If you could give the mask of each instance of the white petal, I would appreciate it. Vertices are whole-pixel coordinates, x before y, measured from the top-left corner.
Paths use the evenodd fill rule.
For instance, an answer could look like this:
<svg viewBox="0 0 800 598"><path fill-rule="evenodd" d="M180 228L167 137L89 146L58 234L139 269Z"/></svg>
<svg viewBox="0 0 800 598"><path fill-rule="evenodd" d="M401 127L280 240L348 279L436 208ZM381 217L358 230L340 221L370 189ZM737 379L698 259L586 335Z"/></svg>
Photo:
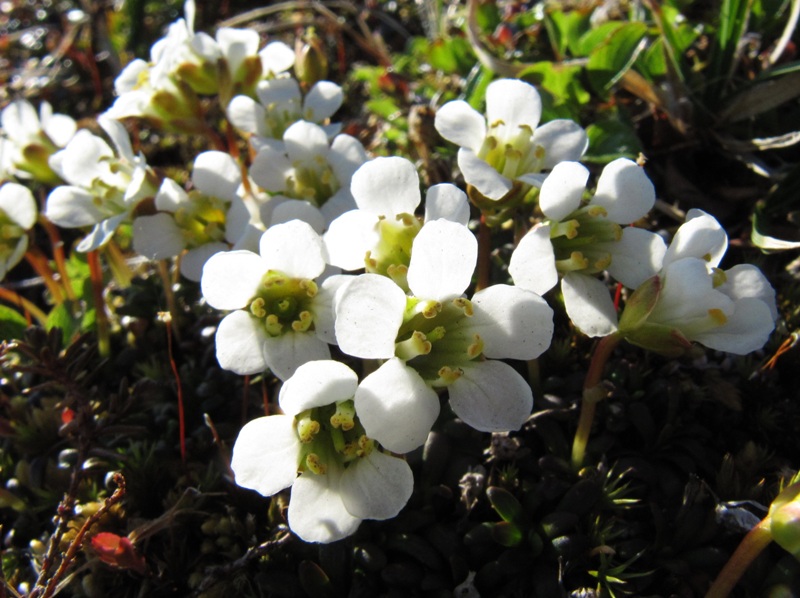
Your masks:
<svg viewBox="0 0 800 598"><path fill-rule="evenodd" d="M263 106L259 104L251 98L246 96L241 95L233 98L227 108L227 114L229 119L233 125L242 131L249 133L264 135L268 134L265 124L266 112Z"/></svg>
<svg viewBox="0 0 800 598"><path fill-rule="evenodd" d="M481 336L484 342L484 356L491 358L507 358L527 360L536 358L549 347L553 332L553 311L541 297L534 292L508 285L498 284L481 290L473 296L474 315L470 324L472 330Z"/></svg>
<svg viewBox="0 0 800 598"><path fill-rule="evenodd" d="M553 288L558 281L558 273L556 268L554 250L550 238L550 225L538 225L529 231L520 241L511 256L509 264L509 272L516 286L529 290L541 295Z"/></svg>
<svg viewBox="0 0 800 598"><path fill-rule="evenodd" d="M734 301L725 294L713 288L713 280L704 260L697 258L684 258L668 264L660 273L663 283L657 303L648 318L650 322L662 323L683 330L699 321L705 322L708 318L708 309L720 309L726 316L734 312Z"/></svg>
<svg viewBox="0 0 800 598"><path fill-rule="evenodd" d="M195 158L192 175L192 180L196 189L209 196L231 201L242 183L241 169L239 165L230 154L218 151L208 151L200 154Z"/></svg>
<svg viewBox="0 0 800 598"><path fill-rule="evenodd" d="M262 104L267 107L271 107L273 104L280 105L284 105L299 101L301 97L301 92L297 81L292 77L272 79L260 82L256 89L257 96Z"/></svg>
<svg viewBox="0 0 800 598"><path fill-rule="evenodd" d="M699 209L691 209L687 214L685 223L680 226L668 248L664 260L664 265L686 257L692 257L705 260L709 266L715 267L719 264L727 249L728 241L727 234L715 218Z"/></svg>
<svg viewBox="0 0 800 598"><path fill-rule="evenodd" d="M493 167L481 159L471 150L462 147L458 153L457 159L459 167L463 174L466 182L476 188L481 194L490 199L495 200L501 199L511 190L513 185L511 180L497 172Z"/></svg>
<svg viewBox="0 0 800 598"><path fill-rule="evenodd" d="M30 229L35 224L38 214L36 202L30 190L26 186L11 182L6 182L0 189L0 209L14 222L24 229Z"/></svg>
<svg viewBox="0 0 800 598"><path fill-rule="evenodd" d="M586 187L589 175L588 168L577 162L565 161L556 165L542 184L539 199L540 208L547 218L557 221L561 221L572 212L580 207L581 200Z"/></svg>
<svg viewBox="0 0 800 598"><path fill-rule="evenodd" d="M319 81L312 87L306 95L304 102L304 118L316 122L320 122L332 116L342 105L344 98L342 88L338 85L329 81Z"/></svg>
<svg viewBox="0 0 800 598"><path fill-rule="evenodd" d="M223 54L227 60L229 71L235 80L237 72L246 58L256 55L260 41L258 33L251 29L220 28L216 32L215 38Z"/></svg>
<svg viewBox="0 0 800 598"><path fill-rule="evenodd" d="M456 186L448 183L430 186L426 194L425 205L425 222L441 218L467 226L469 222L470 212L470 206L466 194Z"/></svg>
<svg viewBox="0 0 800 598"><path fill-rule="evenodd" d="M345 353L356 357L367 358L388 359L394 355L396 337L401 325L406 304L406 295L396 284L386 277L374 274L363 274L353 279L343 290L335 305L336 313L335 333L339 348Z"/></svg>
<svg viewBox="0 0 800 598"><path fill-rule="evenodd" d="M175 212L182 206L190 202L188 194L185 191L178 183L171 179L165 178L155 196L155 206L158 210L165 211Z"/></svg>
<svg viewBox="0 0 800 598"><path fill-rule="evenodd" d="M279 395L279 403L282 410L288 415L296 415L308 409L332 404L338 401L350 400L354 397L358 382L356 373L346 365L340 362L331 360L313 360L298 367L294 375L287 379L282 386Z"/></svg>
<svg viewBox="0 0 800 598"><path fill-rule="evenodd" d="M534 130L533 141L534 145L539 145L545 149L545 154L543 166L545 170L554 168L557 163L564 161L577 161L582 157L588 146L588 137L585 131L574 121L567 119L557 119L549 122Z"/></svg>
<svg viewBox="0 0 800 598"><path fill-rule="evenodd" d="M284 153L267 146L260 149L253 162L250 168L249 173L252 178L259 186L268 191L275 193L285 191L287 178L293 170L291 163Z"/></svg>
<svg viewBox="0 0 800 598"><path fill-rule="evenodd" d="M320 209L320 212L325 222L325 226L346 212L357 209L356 203L350 192L348 184L348 188L341 188L325 201ZM374 215L370 214L370 218L375 219Z"/></svg>
<svg viewBox="0 0 800 598"><path fill-rule="evenodd" d="M528 127L531 131L535 130L539 123L542 107L540 95L533 86L518 79L502 79L492 82L486 89L486 117L490 126L498 121L502 121L512 135L517 133L517 127L523 125Z"/></svg>
<svg viewBox="0 0 800 598"><path fill-rule="evenodd" d="M214 255L207 261L203 269L201 284L201 290L207 302L214 308L228 310L244 308L255 295L267 270L266 266L260 256L252 252L244 250L221 252Z"/></svg>
<svg viewBox="0 0 800 598"><path fill-rule="evenodd" d="M762 272L755 266L751 264L740 264L730 269L725 271L726 282L716 289L736 300L749 297L760 299L768 306L774 321L779 317L776 305L776 296L775 291Z"/></svg>
<svg viewBox="0 0 800 598"><path fill-rule="evenodd" d="M308 472L301 475L293 485L288 513L288 523L293 532L306 542L329 543L342 539L355 533L362 520L350 514L345 507L339 494L341 472L338 463L330 463L326 474L318 475Z"/></svg>
<svg viewBox="0 0 800 598"><path fill-rule="evenodd" d="M54 114L49 117L46 122L41 123L44 131L53 143L58 147L64 147L74 135L76 131L76 122L69 116L61 114Z"/></svg>
<svg viewBox="0 0 800 598"><path fill-rule="evenodd" d="M137 217L133 223L133 246L136 253L152 260L160 260L179 255L184 248L183 240L181 231L176 224L172 215L168 213L159 213L154 215Z"/></svg>
<svg viewBox="0 0 800 598"><path fill-rule="evenodd" d="M692 336L692 340L697 341L712 349L743 355L762 348L767 341L774 328L774 321L769 306L759 299L750 297L746 297L736 302L734 313L729 316L725 325Z"/></svg>
<svg viewBox="0 0 800 598"><path fill-rule="evenodd" d="M351 191L359 208L368 211L376 216L393 216L399 214L413 214L420 202L419 177L413 163L401 157L379 157L362 165L353 175L351 182Z"/></svg>
<svg viewBox="0 0 800 598"><path fill-rule="evenodd" d="M68 145L62 150L53 154L50 159L50 166L65 180L73 185L89 187L94 179L98 177L102 171L99 164L102 158L113 158L113 152L106 142L85 129L77 132Z"/></svg>
<svg viewBox="0 0 800 598"><path fill-rule="evenodd" d="M293 66L295 61L295 53L289 46L282 42L278 41L274 41L267 44L258 54L261 59L263 71L265 75L275 75L285 72Z"/></svg>
<svg viewBox="0 0 800 598"><path fill-rule="evenodd" d="M181 257L180 264L180 272L186 278L195 282L200 282L202 277L204 267L206 263L210 258L218 253L228 251L230 248L226 243L208 243L189 250Z"/></svg>
<svg viewBox="0 0 800 598"><path fill-rule="evenodd" d="M591 204L604 207L607 211L607 219L620 224L627 224L633 222L646 215L654 205L655 199L655 190L652 183L645 173L644 169L631 160L620 158L608 164L601 173Z"/></svg>
<svg viewBox="0 0 800 598"><path fill-rule="evenodd" d="M292 485L296 479L301 446L299 439L293 425L293 417L286 415L274 415L258 418L249 422L241 429L232 450L231 467L234 473L236 483L240 486L254 490L265 496L270 496Z"/></svg>
<svg viewBox="0 0 800 598"><path fill-rule="evenodd" d="M457 297L463 293L470 284L477 259L477 241L471 231L464 225L441 219L427 222L422 227L414 240L407 277L409 287L417 297L439 301Z"/></svg>
<svg viewBox="0 0 800 598"><path fill-rule="evenodd" d="M314 302L314 327L318 337L325 341L326 343L335 345L337 342L335 331L335 303L339 290L353 279L353 275L333 275L326 278L319 287L319 291Z"/></svg>
<svg viewBox="0 0 800 598"><path fill-rule="evenodd" d="M340 481L340 494L345 507L352 515L364 519L385 520L396 516L406 504L413 491L413 474L405 460L384 453L374 449L369 455L354 462L344 472Z"/></svg>
<svg viewBox="0 0 800 598"><path fill-rule="evenodd" d="M356 391L355 398L355 406L357 414L366 432L367 436L376 440L387 449L396 453L406 453L422 445L425 441L440 411L439 399L435 391L428 387L416 371L397 358L392 358L363 380Z"/></svg>
<svg viewBox="0 0 800 598"><path fill-rule="evenodd" d="M328 161L339 183L349 189L352 176L358 168L366 162L368 158L365 150L362 144L355 138L349 135L344 134L340 134L333 139L328 157Z"/></svg>
<svg viewBox="0 0 800 598"><path fill-rule="evenodd" d="M117 229L128 217L128 214L120 214L101 221L95 225L90 233L76 246L76 250L80 252L86 252L93 251L104 245L110 240Z"/></svg>
<svg viewBox="0 0 800 598"><path fill-rule="evenodd" d="M290 378L302 364L312 361L330 359L331 356L329 346L312 331L301 332L285 331L280 336L272 337L267 337L264 343L264 354L267 365L274 374L283 381Z"/></svg>
<svg viewBox="0 0 800 598"><path fill-rule="evenodd" d="M318 208L308 201L288 199L275 206L271 213L270 222L271 226L293 220L300 220L307 223L320 235L326 226L326 220Z"/></svg>
<svg viewBox="0 0 800 598"><path fill-rule="evenodd" d="M527 382L509 365L494 359L475 363L463 369L463 375L448 386L450 406L458 417L475 429L486 432L501 432L519 429L530 415L534 403L531 389Z"/></svg>
<svg viewBox="0 0 800 598"><path fill-rule="evenodd" d="M75 228L94 224L101 220L105 217L105 213L99 209L94 202L94 196L80 187L66 186L59 186L54 189L48 197L45 210L45 216L54 224L67 228Z"/></svg>
<svg viewBox="0 0 800 598"><path fill-rule="evenodd" d="M231 371L240 375L250 375L261 373L268 368L264 354L264 345L267 335L260 321L243 310L238 310L230 313L220 322L215 336L216 354L218 362L223 369Z"/></svg>
<svg viewBox="0 0 800 598"><path fill-rule="evenodd" d="M287 128L283 138L288 156L292 162L299 161L310 162L316 158L326 158L330 148L327 136L321 127L311 122L305 121L297 121Z"/></svg>
<svg viewBox="0 0 800 598"><path fill-rule="evenodd" d="M38 114L32 104L26 100L20 99L12 102L4 108L0 117L0 121L3 130L6 135L20 145L27 144L30 140L41 128Z"/></svg>
<svg viewBox="0 0 800 598"><path fill-rule="evenodd" d="M476 151L480 149L486 135L486 122L484 116L479 113L466 102L461 100L456 100L447 103L437 110L434 125L441 136L447 140L460 146Z"/></svg>
<svg viewBox="0 0 800 598"><path fill-rule="evenodd" d="M637 227L625 227L622 232L622 239L618 242L602 244L612 255L612 261L607 270L618 281L628 288L635 289L658 272L661 268L666 250L666 244L662 238L655 233Z"/></svg>
<svg viewBox="0 0 800 598"><path fill-rule="evenodd" d="M98 123L110 138L116 149L119 157L130 163L134 162L135 158L132 148L128 131L122 123L114 119L102 115L97 119Z"/></svg>
<svg viewBox="0 0 800 598"><path fill-rule="evenodd" d="M308 223L298 220L294 220L289 222L276 225L269 228L260 239L260 252L261 256L270 269L279 271L291 277L313 279L320 275L325 268L327 253L321 238Z"/></svg>
<svg viewBox="0 0 800 598"><path fill-rule="evenodd" d="M593 277L576 273L569 273L563 278L561 287L566 310L569 317L575 326L588 336L593 337L606 336L617 331L617 316L609 290L603 282Z"/></svg>
<svg viewBox="0 0 800 598"><path fill-rule="evenodd" d="M329 257L330 263L346 270L357 270L365 267L366 252L375 247L380 240L380 236L377 229L378 219L373 213L358 209L346 212L332 221L324 237Z"/></svg>

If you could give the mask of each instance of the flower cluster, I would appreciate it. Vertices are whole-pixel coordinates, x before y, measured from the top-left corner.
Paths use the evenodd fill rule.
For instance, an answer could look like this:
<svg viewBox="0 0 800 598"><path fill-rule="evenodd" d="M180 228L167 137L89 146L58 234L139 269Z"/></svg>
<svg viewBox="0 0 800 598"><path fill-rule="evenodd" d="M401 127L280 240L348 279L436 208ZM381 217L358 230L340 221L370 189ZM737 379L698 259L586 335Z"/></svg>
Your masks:
<svg viewBox="0 0 800 598"><path fill-rule="evenodd" d="M110 142L42 105L40 117L28 103L16 102L3 111L2 168L22 178L23 173L57 185L47 199L44 216L59 227L90 229L76 250L89 253L114 243L116 231L129 226L134 251L151 260L175 260L177 272L198 283L206 305L223 312L214 337L219 366L243 376L270 375L280 380L279 412L245 424L234 446L231 466L238 484L269 496L291 487L288 523L295 533L308 542L331 542L353 534L363 520L395 517L414 490L413 474L403 455L419 448L445 417L455 417L482 432L518 431L530 417L536 397L518 362L536 360L552 343L557 302L547 303L559 281L564 308L575 327L591 337L613 336L667 356L678 356L694 343L742 355L764 345L778 317L773 289L759 269L747 264L721 270L728 236L709 214L692 209L670 243L644 227L657 195L642 166L624 157L608 163L593 184L589 168L579 162L588 146L587 133L569 119L541 124L542 105L536 88L518 79L499 79L487 85L485 116L460 99L443 104L434 121L441 137L458 145L457 160L467 191L447 182L423 190L415 164L399 156L371 157L359 141L330 120L345 100L343 90L334 82L299 80L288 71L297 67L295 52L278 40L263 45L255 30L220 28L213 37L194 30L194 1L186 2L185 13L152 48L150 59L132 61L116 81L118 99L97 121ZM120 120L134 118L163 131L192 131L208 135L215 148L195 155L186 186L150 168ZM35 202L26 188L10 181L0 188L0 276L16 264L27 250L27 232L36 220ZM498 219L513 219L518 239L504 270L491 277L493 229ZM217 98L230 144L211 125L202 96ZM626 305L618 319L609 279L616 281Z"/></svg>

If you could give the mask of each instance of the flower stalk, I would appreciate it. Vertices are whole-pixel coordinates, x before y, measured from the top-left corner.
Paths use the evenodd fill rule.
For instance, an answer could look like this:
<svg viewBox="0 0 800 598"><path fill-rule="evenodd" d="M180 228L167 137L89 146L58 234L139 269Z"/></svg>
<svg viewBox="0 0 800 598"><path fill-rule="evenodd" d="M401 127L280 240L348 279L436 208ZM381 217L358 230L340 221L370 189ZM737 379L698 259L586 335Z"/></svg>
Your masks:
<svg viewBox="0 0 800 598"><path fill-rule="evenodd" d="M770 520L769 515L749 531L725 565L706 594L706 598L726 598L734 588L742 575L759 554L769 545L772 540L770 529Z"/></svg>
<svg viewBox="0 0 800 598"><path fill-rule="evenodd" d="M98 250L87 252L87 261L90 271L90 279L92 287L92 293L95 306L96 320L96 329L98 340L98 348L100 355L104 358L109 357L111 352L110 339L110 329L108 316L103 295L104 288L102 270Z"/></svg>
<svg viewBox="0 0 800 598"><path fill-rule="evenodd" d="M580 414L572 448L572 467L577 470L581 468L584 461L586 448L595 414L597 403L604 399L606 395L601 386L603 372L606 364L622 337L615 333L602 338L595 347L587 374L584 383Z"/></svg>

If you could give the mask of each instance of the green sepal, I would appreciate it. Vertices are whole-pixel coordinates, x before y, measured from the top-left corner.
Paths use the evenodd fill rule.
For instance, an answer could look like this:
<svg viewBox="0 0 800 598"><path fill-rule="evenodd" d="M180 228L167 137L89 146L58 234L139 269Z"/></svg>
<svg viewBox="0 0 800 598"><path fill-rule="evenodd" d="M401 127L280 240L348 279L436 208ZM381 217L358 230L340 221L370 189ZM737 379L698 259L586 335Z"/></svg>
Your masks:
<svg viewBox="0 0 800 598"><path fill-rule="evenodd" d="M647 280L637 288L627 301L619 321L619 331L624 334L634 331L644 325L648 317L656 305L662 289L662 282L660 277L656 275Z"/></svg>

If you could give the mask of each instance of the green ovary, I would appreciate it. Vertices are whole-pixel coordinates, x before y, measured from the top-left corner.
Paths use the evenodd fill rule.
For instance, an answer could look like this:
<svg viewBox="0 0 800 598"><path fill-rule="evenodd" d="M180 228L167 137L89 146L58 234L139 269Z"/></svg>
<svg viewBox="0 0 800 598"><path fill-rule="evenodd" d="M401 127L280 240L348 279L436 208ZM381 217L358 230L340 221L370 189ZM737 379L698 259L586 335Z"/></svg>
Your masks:
<svg viewBox="0 0 800 598"><path fill-rule="evenodd" d="M395 354L418 372L423 379L433 386L446 386L460 377L462 366L481 357L483 350L483 339L473 331L470 325L473 309L471 302L463 298L458 298L444 303L419 301L410 298L404 323L401 327L397 338Z"/></svg>
<svg viewBox="0 0 800 598"><path fill-rule="evenodd" d="M318 291L317 284L313 280L289 277L283 273L270 270L264 277L255 298L251 301L248 307L250 312L254 317L263 320L266 331L271 337L279 336L288 331L303 332L313 330L314 325L312 303Z"/></svg>
<svg viewBox="0 0 800 598"><path fill-rule="evenodd" d="M205 195L197 191L193 191L189 194L190 202L177 210L174 214L175 223L181 229L186 247L192 249L213 242L223 242L225 238L226 217L228 202L219 198Z"/></svg>
<svg viewBox="0 0 800 598"><path fill-rule="evenodd" d="M375 447L374 441L367 437L363 427L356 417L353 400L347 400L306 410L295 417L295 429L302 446L297 470L301 473L309 472L319 475L326 474L331 462L337 462L345 468L358 459L367 456Z"/></svg>

